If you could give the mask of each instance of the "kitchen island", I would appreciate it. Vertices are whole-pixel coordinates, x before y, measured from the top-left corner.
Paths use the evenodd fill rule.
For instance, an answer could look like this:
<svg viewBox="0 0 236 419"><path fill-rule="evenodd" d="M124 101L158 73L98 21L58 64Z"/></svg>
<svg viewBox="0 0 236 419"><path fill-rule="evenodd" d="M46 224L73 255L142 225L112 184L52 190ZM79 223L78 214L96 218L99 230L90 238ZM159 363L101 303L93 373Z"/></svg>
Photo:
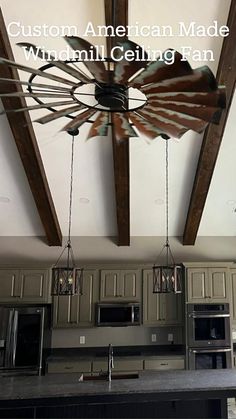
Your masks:
<svg viewBox="0 0 236 419"><path fill-rule="evenodd" d="M139 373L139 378L114 380L110 383L106 381L79 381L80 376L76 374L51 374L40 377L35 376L21 377L2 377L0 387L0 417L49 418L130 418L153 418L227 418L227 398L236 397L236 372L233 368L226 370L174 371L152 371Z"/></svg>

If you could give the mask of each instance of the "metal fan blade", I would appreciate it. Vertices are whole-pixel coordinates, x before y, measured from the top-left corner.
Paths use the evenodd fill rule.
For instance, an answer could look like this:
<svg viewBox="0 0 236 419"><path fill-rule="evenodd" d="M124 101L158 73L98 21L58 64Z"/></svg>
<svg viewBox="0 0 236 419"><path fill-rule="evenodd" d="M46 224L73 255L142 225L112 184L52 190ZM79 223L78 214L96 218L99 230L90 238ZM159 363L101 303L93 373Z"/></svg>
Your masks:
<svg viewBox="0 0 236 419"><path fill-rule="evenodd" d="M44 84L31 82L27 81L16 80L12 79L4 78L0 78L0 83L4 83L9 84L7 83L19 84L34 88L35 87L53 90L56 90L64 92L70 92L70 90L69 88L57 86Z"/></svg>
<svg viewBox="0 0 236 419"><path fill-rule="evenodd" d="M42 104L31 106L15 109L5 110L0 112L0 115L11 113L16 113L26 111L36 110L41 109L49 108L53 108L58 106L69 105L74 103L74 101L61 101L57 102L51 102L46 104Z"/></svg>
<svg viewBox="0 0 236 419"><path fill-rule="evenodd" d="M188 103L171 101L155 100L150 100L149 103L153 108L157 107L158 108L162 108L171 110L195 117L204 120L208 122L219 123L220 117L223 109L214 107L210 107L203 105Z"/></svg>
<svg viewBox="0 0 236 419"><path fill-rule="evenodd" d="M73 82L58 76L30 67L15 63L14 61L11 61L4 58L0 57L0 64L2 65L6 65L10 67L16 68L23 71L40 76L41 76L48 79L56 81L60 83L67 84L71 86L72 86L76 83L73 83Z"/></svg>
<svg viewBox="0 0 236 419"><path fill-rule="evenodd" d="M98 82L105 83L109 82L109 75L101 58L99 54L98 59L101 61L83 60L83 62L90 72ZM91 44L87 41L81 38L74 36L65 36L65 39L72 49L76 51L82 51L84 50L89 53L90 52L95 49L94 45Z"/></svg>
<svg viewBox="0 0 236 419"><path fill-rule="evenodd" d="M151 124L145 119L140 116L136 113L130 112L128 115L130 119L135 126L138 130L139 131L147 137L151 139L154 139L162 134L162 132L152 124Z"/></svg>
<svg viewBox="0 0 236 419"><path fill-rule="evenodd" d="M133 76L139 69L146 68L148 63L147 58L147 54L144 49L137 44L129 40L126 40L117 44L123 48L121 53L124 57L125 52L130 50L134 53L139 50L139 58L144 60L140 61L135 60L131 61L128 61L124 58L117 62L115 62L114 75L114 82L120 84L126 84L131 76Z"/></svg>
<svg viewBox="0 0 236 419"><path fill-rule="evenodd" d="M171 137L179 138L189 130L185 127L175 122L175 121L164 118L163 117L149 111L141 110L137 111L136 112L136 113L158 128L162 133L167 135Z"/></svg>
<svg viewBox="0 0 236 419"><path fill-rule="evenodd" d="M107 112L100 112L93 124L88 134L87 139L98 136L107 136L109 124L109 113Z"/></svg>
<svg viewBox="0 0 236 419"><path fill-rule="evenodd" d="M136 137L138 136L136 132L133 129L131 125L128 120L128 116L124 113L118 113L118 112L113 114L113 116L112 121L115 133L115 136L117 140L118 141L122 140L127 139L130 137Z"/></svg>
<svg viewBox="0 0 236 419"><path fill-rule="evenodd" d="M208 124L207 122L197 118L192 117L192 116L181 114L180 112L176 112L168 109L158 108L150 106L146 106L143 112L151 115L155 115L159 118L163 118L167 121L174 122L181 126L186 128L191 129L199 133L203 131L206 127Z"/></svg>
<svg viewBox="0 0 236 419"><path fill-rule="evenodd" d="M91 80L80 72L80 71L61 61L57 61L53 55L30 43L21 42L16 44L30 52L34 53L36 56L46 61L52 61L54 66L60 69L70 75L74 77L78 80L84 83L91 83Z"/></svg>
<svg viewBox="0 0 236 419"><path fill-rule="evenodd" d="M37 123L44 124L50 122L64 116L70 115L72 113L86 108L85 106L81 105L75 105L77 106L69 107L65 108L61 110L53 112L49 114L34 121L35 122L39 122Z"/></svg>
<svg viewBox="0 0 236 419"><path fill-rule="evenodd" d="M170 101L189 103L195 104L199 104L207 106L218 107L225 108L226 104L225 87L220 86L215 92L170 92L154 94L150 94L148 102L155 101L155 100Z"/></svg>
<svg viewBox="0 0 236 419"><path fill-rule="evenodd" d="M216 90L217 86L209 80L209 74L204 72L205 71L201 71L195 72L194 70L193 74L186 76L169 79L163 81L159 83L153 83L147 86L142 87L141 90L149 99L149 94L154 94L168 92L210 92Z"/></svg>
<svg viewBox="0 0 236 419"><path fill-rule="evenodd" d="M62 129L62 131L66 131L78 128L83 124L92 116L96 113L99 112L95 109L89 109L81 113L77 116L70 122L65 126Z"/></svg>
<svg viewBox="0 0 236 419"><path fill-rule="evenodd" d="M36 93L28 93L24 92L20 91L22 92L18 92L4 93L0 94L0 98L3 97L30 97L35 98L40 97L59 98L71 98L71 95L66 94L62 93L40 93L42 92Z"/></svg>
<svg viewBox="0 0 236 419"><path fill-rule="evenodd" d="M140 87L153 82L158 82L166 79L170 79L174 77L179 77L189 75L191 74L193 70L187 61L182 61L182 56L178 51L174 51L174 60L173 64L168 64L164 61L159 58L159 59L149 64L147 68L131 81L130 86L131 87L139 88ZM169 53L172 54L173 50Z"/></svg>

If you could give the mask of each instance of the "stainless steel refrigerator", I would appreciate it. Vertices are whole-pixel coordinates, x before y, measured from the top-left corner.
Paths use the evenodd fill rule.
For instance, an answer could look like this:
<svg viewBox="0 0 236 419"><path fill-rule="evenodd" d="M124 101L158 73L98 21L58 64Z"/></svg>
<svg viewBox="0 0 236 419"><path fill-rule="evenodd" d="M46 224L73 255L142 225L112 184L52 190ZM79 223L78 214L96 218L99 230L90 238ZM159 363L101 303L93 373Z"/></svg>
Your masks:
<svg viewBox="0 0 236 419"><path fill-rule="evenodd" d="M45 336L44 336L46 321L45 315L46 311L45 307L26 307L0 306L0 375L29 374L36 374L41 375L42 367L42 363L43 349L45 341Z"/></svg>

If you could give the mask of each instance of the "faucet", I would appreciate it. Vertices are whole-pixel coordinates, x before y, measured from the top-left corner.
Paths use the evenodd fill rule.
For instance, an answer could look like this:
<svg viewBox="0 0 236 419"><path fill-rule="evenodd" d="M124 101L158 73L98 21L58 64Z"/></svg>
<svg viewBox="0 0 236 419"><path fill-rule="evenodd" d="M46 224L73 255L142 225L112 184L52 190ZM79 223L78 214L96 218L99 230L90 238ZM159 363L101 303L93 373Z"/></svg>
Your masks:
<svg viewBox="0 0 236 419"><path fill-rule="evenodd" d="M114 367L113 353L113 349L112 344L109 344L108 351L108 374L107 372L108 376L108 381L111 382L112 376L112 370Z"/></svg>

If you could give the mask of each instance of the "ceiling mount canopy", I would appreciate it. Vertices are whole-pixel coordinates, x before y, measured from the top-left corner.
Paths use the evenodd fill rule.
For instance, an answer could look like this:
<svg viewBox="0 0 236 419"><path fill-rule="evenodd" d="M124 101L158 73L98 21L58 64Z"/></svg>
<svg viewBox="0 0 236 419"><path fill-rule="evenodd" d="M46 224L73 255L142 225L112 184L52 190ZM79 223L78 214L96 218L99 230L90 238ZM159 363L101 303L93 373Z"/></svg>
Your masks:
<svg viewBox="0 0 236 419"><path fill-rule="evenodd" d="M107 135L109 125L113 124L117 140L143 135L151 139L161 136L179 138L190 129L200 133L205 129L209 122L219 123L222 110L225 106L225 88L217 85L215 77L207 66L195 69L176 51L170 50L174 58L172 63L165 62L160 56L156 61L139 60L127 61L124 57L106 58L105 63L100 55L98 61L88 60L82 60L91 76L80 69L80 59L71 62L56 60L52 54L29 43L19 43L21 47L50 63L37 70L0 57L0 64L13 67L32 74L28 82L21 82L23 86L27 86L27 92L1 93L0 97L18 96L31 97L39 103L34 106L29 106L28 110L46 108L52 112L34 121L43 124L65 117L70 118L69 122L61 128L65 131L77 129L88 121L91 125L87 138ZM88 53L95 50L94 46L82 38L66 35L65 40L76 54L80 57L82 53ZM119 42L123 52L141 50L143 58L147 56L145 52L139 45L127 39ZM12 112L18 112L24 109L16 109ZM0 79L0 83L4 83L5 79ZM41 83L46 79L49 83ZM108 116L114 114L113 119ZM56 68L58 72L52 72Z"/></svg>

